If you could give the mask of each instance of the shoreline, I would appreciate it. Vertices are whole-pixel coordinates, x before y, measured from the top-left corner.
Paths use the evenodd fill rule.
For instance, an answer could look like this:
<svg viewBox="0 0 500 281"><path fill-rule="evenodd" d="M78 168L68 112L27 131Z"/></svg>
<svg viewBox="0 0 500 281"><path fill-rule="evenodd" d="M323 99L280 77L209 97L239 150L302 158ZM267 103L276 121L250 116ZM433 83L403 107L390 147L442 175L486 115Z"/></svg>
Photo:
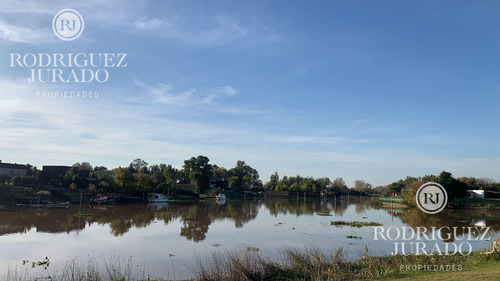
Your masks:
<svg viewBox="0 0 500 281"><path fill-rule="evenodd" d="M367 251L360 259L352 261L347 258L346 251L342 248L332 249L328 251L315 247L298 248L289 246L281 250L279 258L270 258L260 253L258 248L248 247L230 251L221 251L215 250L208 255L194 257L197 263L192 269L193 277L187 279L183 278L174 280L201 280L207 281L232 280L370 280L412 280L416 278L420 280L440 280L444 279L463 280L477 279L484 280L496 280L500 274L500 251L489 252L485 250L475 251L468 255L419 255L371 256ZM137 266L129 261L125 266L120 266L121 260L110 260L103 263L91 258L88 262L69 258L64 266L57 265L58 271L53 272L49 257L47 257L41 261L25 263L14 271L9 271L5 280L47 280L88 281L121 280L125 281L150 280L162 281L173 280L169 277L151 276L144 272L140 273L133 271ZM39 273L35 277L28 274L30 268Z"/></svg>

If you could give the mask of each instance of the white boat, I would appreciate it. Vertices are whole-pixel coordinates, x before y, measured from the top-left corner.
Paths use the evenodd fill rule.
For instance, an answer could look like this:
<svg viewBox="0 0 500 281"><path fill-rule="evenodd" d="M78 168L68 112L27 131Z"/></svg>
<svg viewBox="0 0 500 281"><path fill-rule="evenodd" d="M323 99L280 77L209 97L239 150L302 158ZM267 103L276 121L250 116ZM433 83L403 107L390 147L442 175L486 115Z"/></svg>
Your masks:
<svg viewBox="0 0 500 281"><path fill-rule="evenodd" d="M226 204L226 199L217 199L216 202L217 205L222 206Z"/></svg>
<svg viewBox="0 0 500 281"><path fill-rule="evenodd" d="M168 203L166 202L162 203L148 203L148 207L149 206L153 208L157 211L158 211L164 208L168 207Z"/></svg>
<svg viewBox="0 0 500 281"><path fill-rule="evenodd" d="M226 199L226 197L224 193L221 193L216 196L217 201L225 201Z"/></svg>
<svg viewBox="0 0 500 281"><path fill-rule="evenodd" d="M161 194L154 193L148 200L149 203L166 203L168 201L169 197L170 196L165 196Z"/></svg>
<svg viewBox="0 0 500 281"><path fill-rule="evenodd" d="M69 208L71 204L67 201L68 202L60 202L44 201L44 202L37 204L16 204L16 207L35 208Z"/></svg>
<svg viewBox="0 0 500 281"><path fill-rule="evenodd" d="M104 195L102 195L98 194L97 197L93 198L90 200L90 204L101 204L112 203L114 199L111 197Z"/></svg>

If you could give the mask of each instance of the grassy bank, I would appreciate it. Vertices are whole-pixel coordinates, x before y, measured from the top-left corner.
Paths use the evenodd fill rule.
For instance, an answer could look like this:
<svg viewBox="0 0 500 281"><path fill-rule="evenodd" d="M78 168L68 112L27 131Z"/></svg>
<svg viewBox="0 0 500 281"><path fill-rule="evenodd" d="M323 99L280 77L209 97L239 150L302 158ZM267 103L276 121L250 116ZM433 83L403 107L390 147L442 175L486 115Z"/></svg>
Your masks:
<svg viewBox="0 0 500 281"><path fill-rule="evenodd" d="M468 256L441 256L437 255L431 256L397 256L381 257L365 256L357 261L349 261L342 249L326 253L317 248L300 249L288 248L283 250L278 261L266 258L254 250L242 250L238 252L214 253L210 256L198 260L198 265L195 270L196 280L309 280L313 281L328 280L348 280L371 279L392 280L404 278L418 278L423 281L429 278L435 278L450 280L451 276L461 278L456 280L469 280L469 278L462 278L461 272L468 273L462 276L482 276L482 280L494 280L498 275L500 264L500 253L487 255L483 252L476 252ZM455 266L454 271L451 266L447 272L446 265Z"/></svg>
<svg viewBox="0 0 500 281"><path fill-rule="evenodd" d="M356 261L349 260L346 254L342 248L326 252L320 248L311 247L302 249L289 247L281 250L278 258L272 259L261 254L258 248L248 247L243 249L232 251L214 251L209 255L196 257L196 265L192 268L193 280L215 281L224 280L308 280L312 281L335 280L361 280L365 279L390 280L408 280L416 278L420 280L500 280L500 251L489 255L483 251L475 252L467 256L456 255L450 256L443 256L435 255L431 256L419 255L377 257L366 255ZM169 276L159 277L152 277L143 272L134 269L146 267L133 264L130 257L129 261L115 260L104 261L92 258L88 261L79 262L74 259L69 259L64 267L57 272L50 272L50 261L47 257L45 260L33 263L29 262L23 263L23 267L17 269L0 278L9 281L47 280L76 281L97 281L112 280L121 281L144 280L172 280ZM27 272L33 268L38 270L37 279Z"/></svg>
<svg viewBox="0 0 500 281"><path fill-rule="evenodd" d="M445 271L439 272L415 272L407 274L401 274L397 276L392 276L376 279L379 280L393 280L408 281L417 279L420 280L434 281L451 280L500 280L500 266L499 261L489 260L491 261L485 261L479 262L474 265L469 266L465 267L462 271L446 272Z"/></svg>
<svg viewBox="0 0 500 281"><path fill-rule="evenodd" d="M500 210L500 198L491 198L479 199L475 198L473 199L465 198L462 198L458 199L454 199L451 203L450 201L451 206L455 207L456 208L482 208L495 209Z"/></svg>
<svg viewBox="0 0 500 281"><path fill-rule="evenodd" d="M500 210L500 198L490 198L480 199L476 198L472 199L468 198L456 198L448 201L448 207L455 209L475 209L486 208L491 209ZM386 198L380 197L375 200L374 198L374 202L382 203L383 207L391 206L394 208L408 207L402 198L398 197L390 197Z"/></svg>

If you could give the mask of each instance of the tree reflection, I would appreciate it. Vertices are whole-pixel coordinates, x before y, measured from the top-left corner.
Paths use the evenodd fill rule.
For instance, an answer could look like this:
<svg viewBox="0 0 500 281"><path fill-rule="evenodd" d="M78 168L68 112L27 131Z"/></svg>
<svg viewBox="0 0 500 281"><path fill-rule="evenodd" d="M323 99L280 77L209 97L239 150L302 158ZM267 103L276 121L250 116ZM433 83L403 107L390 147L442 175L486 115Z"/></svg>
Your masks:
<svg viewBox="0 0 500 281"><path fill-rule="evenodd" d="M236 228L241 228L249 222L257 218L259 211L264 210L275 217L282 215L311 216L321 213L333 213L338 216L343 216L350 205L354 204L354 211L358 214L369 212L371 208L380 208L370 203L353 199L349 200L311 201L304 201L301 197L299 200L293 199L274 199L228 202L222 206L213 202L181 204L168 204L159 208L154 206L140 205L101 206L94 207L85 206L82 211L91 215L90 217L74 217L78 212L78 208L63 209L19 209L8 211L0 211L0 236L13 233L25 233L35 229L39 232L57 233L62 232L78 232L94 224L109 225L112 235L119 237L123 235L133 228L147 228L154 222L162 222L167 225L173 222L181 222L180 235L195 242L203 241L207 236L211 223L222 220L231 220ZM491 232L500 231L500 224L499 215L489 212L479 213L475 210L471 211L447 210L435 215L428 215L415 208L396 213L404 224L410 226L415 230L419 227L436 228L443 226L458 227L457 234L462 235L469 233L468 226L478 226L485 225L491 228ZM443 231L444 236L453 229ZM452 237L444 242L453 242ZM472 237L477 237L477 233L471 233Z"/></svg>
<svg viewBox="0 0 500 281"><path fill-rule="evenodd" d="M416 231L418 227L424 227L430 231L434 226L437 230L442 227L442 232L443 242L449 243L455 241L455 239L464 235L469 235L469 231L472 229L470 236L476 238L483 233L479 231L483 225L490 227L490 233L500 231L500 222L498 219L498 214L486 213L479 213L474 211L454 210L445 210L437 214L431 215L427 214L416 208L413 208L397 214L401 219L403 223L411 227Z"/></svg>
<svg viewBox="0 0 500 281"><path fill-rule="evenodd" d="M193 240L194 242L198 242L204 240L208 231L211 221L209 215L209 209L207 206L199 205L195 205L189 208L187 212L183 214L183 225L181 228L180 235L185 237L189 240Z"/></svg>

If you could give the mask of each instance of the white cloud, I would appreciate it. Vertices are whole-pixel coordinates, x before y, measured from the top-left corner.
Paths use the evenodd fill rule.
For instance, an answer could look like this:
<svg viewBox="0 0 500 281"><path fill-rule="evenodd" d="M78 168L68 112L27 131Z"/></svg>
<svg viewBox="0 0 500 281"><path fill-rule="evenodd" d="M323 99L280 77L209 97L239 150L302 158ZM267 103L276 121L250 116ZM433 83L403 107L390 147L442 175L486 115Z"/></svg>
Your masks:
<svg viewBox="0 0 500 281"><path fill-rule="evenodd" d="M51 5L45 2L33 0L26 0L21 3L16 0L2 0L2 8L0 12L1 13L24 14L24 13L35 14L48 14L52 13ZM62 1L57 1L60 2Z"/></svg>
<svg viewBox="0 0 500 281"><path fill-rule="evenodd" d="M347 182L362 178L373 184L385 184L407 175L419 176L428 173L438 173L443 169L452 172L455 176L470 175L496 178L496 169L500 164L499 159L440 159L431 153L426 154L404 147L392 146L388 148L355 146L346 150L345 145L353 145L355 138L328 136L320 137L317 132L294 134L283 132L266 133L261 129L237 125L231 126L223 122L200 119L188 122L184 115L163 116L158 114L166 110L149 104L129 104L119 98L95 100L53 99L35 97L34 92L49 87L45 85L28 84L25 79L15 80L0 76L0 126L1 130L0 147L2 160L20 163L30 163L39 166L46 164L72 164L78 161L88 161L95 165L104 165L111 168L126 165L137 157L145 159L150 163L167 163L181 166L184 159L201 154L209 156L211 162L231 168L237 160L244 160L260 172L263 180L267 180L270 173L277 171L282 175L325 176L334 177L342 175ZM236 90L229 86L172 94L172 85L159 83L151 88L136 80L152 96L168 98L164 101L171 104L206 104L211 92L221 96L211 101L237 94ZM120 97L124 94L116 90L109 96Z"/></svg>
<svg viewBox="0 0 500 281"><path fill-rule="evenodd" d="M148 85L135 78L134 83L142 89L146 95L152 95L156 101L166 105L181 106L189 106L203 104L216 105L218 99L235 95L237 90L230 86L226 86L215 88L204 89L200 88L192 88L183 92L173 93L173 87L168 83L158 83L153 86Z"/></svg>
<svg viewBox="0 0 500 281"><path fill-rule="evenodd" d="M4 18L2 39L20 43L35 43L51 32L50 21L56 12L65 8L72 8L80 12L85 20L108 31L112 27L115 32L138 32L142 35L157 37L172 40L186 44L201 46L225 44L234 42L240 39L245 38L253 43L259 41L275 42L279 36L275 31L271 31L264 27L253 16L237 15L223 13L211 14L207 11L201 15L177 9L176 5L169 5L169 9L155 16L150 16L151 9L161 4L153 4L143 0L111 0L107 1L91 0L77 2L68 0L60 1L49 1L41 3L33 0L20 2L12 0L2 1L2 8L0 15L9 16ZM96 35L86 30L84 35L89 39ZM48 37L45 41L55 38ZM24 24L28 21L29 25Z"/></svg>
<svg viewBox="0 0 500 281"><path fill-rule="evenodd" d="M299 61L297 61L293 63L293 66L290 70L291 73L294 74L304 75L305 74L312 68L318 64L318 62L316 61L305 62Z"/></svg>
<svg viewBox="0 0 500 281"><path fill-rule="evenodd" d="M193 20L188 14L181 17L177 15L173 15L162 18L153 18L145 17L130 21L130 20L119 23L124 26L131 26L134 31L147 31L157 36L195 45L211 45L224 44L236 39L244 37L249 33L249 27L246 27L234 17L219 14L208 19L210 20ZM132 19L137 17L139 15L134 15Z"/></svg>
<svg viewBox="0 0 500 281"><path fill-rule="evenodd" d="M0 38L6 40L10 42L19 43L29 43L33 44L37 43L37 44L48 41L54 36L45 29L35 29L26 27L18 26L6 23L4 20L0 19Z"/></svg>
<svg viewBox="0 0 500 281"><path fill-rule="evenodd" d="M309 136L293 135L291 136L274 136L269 138L270 141L278 143L299 143L320 144L334 144L339 143L343 139L339 137L325 137Z"/></svg>
<svg viewBox="0 0 500 281"><path fill-rule="evenodd" d="M140 19L132 22L132 25L135 30L142 31L149 31L161 29L166 28L172 25L172 23L167 21L164 19L151 18L153 19L145 18L143 18L145 19Z"/></svg>

